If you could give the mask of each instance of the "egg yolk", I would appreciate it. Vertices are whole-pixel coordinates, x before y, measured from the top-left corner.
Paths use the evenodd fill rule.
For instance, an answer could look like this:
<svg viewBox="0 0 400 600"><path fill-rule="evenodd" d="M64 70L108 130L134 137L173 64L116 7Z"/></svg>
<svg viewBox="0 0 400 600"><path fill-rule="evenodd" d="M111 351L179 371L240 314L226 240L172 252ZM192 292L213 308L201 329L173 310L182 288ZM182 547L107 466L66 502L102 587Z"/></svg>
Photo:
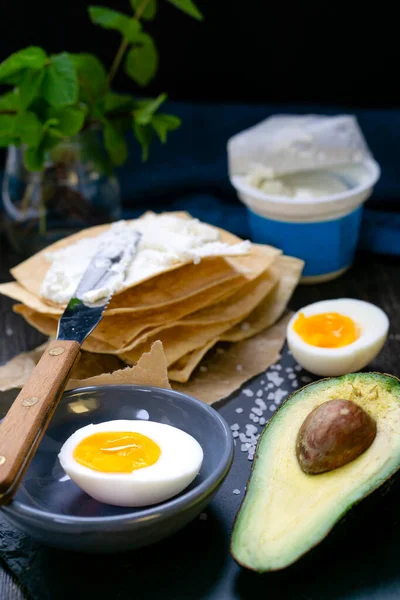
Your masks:
<svg viewBox="0 0 400 600"><path fill-rule="evenodd" d="M161 451L160 447L152 440L148 437L139 433L133 432L99 432L89 436L81 441L74 449L73 458L80 464L91 469L102 472L113 473L130 473L135 470L150 466L156 462L160 457Z"/></svg>
<svg viewBox="0 0 400 600"><path fill-rule="evenodd" d="M314 315L307 317L302 313L300 313L294 324L294 331L306 342L311 345L323 348L337 348L349 345L358 339L359 335L359 331L355 322L347 316L342 315L338 313L326 313Z"/></svg>

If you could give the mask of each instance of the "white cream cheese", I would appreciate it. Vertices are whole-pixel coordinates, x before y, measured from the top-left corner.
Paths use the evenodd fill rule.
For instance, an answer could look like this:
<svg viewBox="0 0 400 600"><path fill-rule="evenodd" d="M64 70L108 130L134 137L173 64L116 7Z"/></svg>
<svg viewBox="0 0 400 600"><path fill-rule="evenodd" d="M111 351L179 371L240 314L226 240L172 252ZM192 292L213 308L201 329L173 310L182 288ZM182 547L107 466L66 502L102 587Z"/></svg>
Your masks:
<svg viewBox="0 0 400 600"><path fill-rule="evenodd" d="M213 256L231 256L248 254L251 248L250 242L246 241L231 245L225 243L220 240L220 234L217 229L194 219L185 220L172 215L161 215L149 214L139 219L129 222L123 221L112 224L106 232L96 237L83 239L63 249L45 254L50 265L41 287L41 295L54 302L64 304L70 300L92 258L99 250L108 248L108 255L115 254L128 243L136 231L142 234L134 259L128 255L119 263L116 274L107 287L85 295L82 300L92 301L122 290L160 273L173 266L190 262L198 263L203 258Z"/></svg>
<svg viewBox="0 0 400 600"><path fill-rule="evenodd" d="M282 196L295 199L308 198L318 198L346 191L348 188L338 177L325 171L315 171L303 172L277 177L273 169L267 166L259 164L253 164L249 169L248 173L243 179L246 183L269 195L276 196Z"/></svg>

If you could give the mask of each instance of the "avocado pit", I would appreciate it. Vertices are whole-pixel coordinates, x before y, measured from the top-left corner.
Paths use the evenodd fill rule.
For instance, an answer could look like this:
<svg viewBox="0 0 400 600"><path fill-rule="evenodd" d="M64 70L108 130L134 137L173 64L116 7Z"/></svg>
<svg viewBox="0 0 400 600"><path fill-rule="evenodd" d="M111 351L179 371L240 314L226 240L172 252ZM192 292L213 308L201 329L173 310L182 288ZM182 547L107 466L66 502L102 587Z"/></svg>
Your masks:
<svg viewBox="0 0 400 600"><path fill-rule="evenodd" d="M368 449L375 439L377 429L375 420L358 404L349 400L338 399L325 402L312 410L304 421L298 433L296 444L296 454L299 465L305 474L318 474L334 470L347 464L355 459Z"/></svg>

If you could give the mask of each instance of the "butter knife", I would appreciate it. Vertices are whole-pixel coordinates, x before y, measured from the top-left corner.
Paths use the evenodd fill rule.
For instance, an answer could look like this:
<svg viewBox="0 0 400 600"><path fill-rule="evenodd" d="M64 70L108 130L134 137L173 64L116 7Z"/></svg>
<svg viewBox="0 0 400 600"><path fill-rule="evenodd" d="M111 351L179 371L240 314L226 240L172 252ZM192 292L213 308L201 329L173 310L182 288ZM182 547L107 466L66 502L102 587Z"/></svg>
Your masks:
<svg viewBox="0 0 400 600"><path fill-rule="evenodd" d="M67 383L71 371L79 355L82 343L101 321L105 309L111 299L113 287L116 281L124 281L126 268L134 258L142 234L133 231L132 240L122 248L117 248L114 253L109 247L102 247L92 259L59 322L56 340L50 342L40 360L0 425L0 505L8 504L12 499L32 459L49 423Z"/></svg>

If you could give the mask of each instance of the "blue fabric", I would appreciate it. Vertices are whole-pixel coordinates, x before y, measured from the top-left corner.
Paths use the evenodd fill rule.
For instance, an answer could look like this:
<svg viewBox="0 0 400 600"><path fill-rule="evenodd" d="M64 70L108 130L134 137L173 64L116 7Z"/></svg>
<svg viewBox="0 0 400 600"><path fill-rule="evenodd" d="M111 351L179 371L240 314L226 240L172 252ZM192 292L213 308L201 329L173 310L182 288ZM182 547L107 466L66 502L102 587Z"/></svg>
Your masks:
<svg viewBox="0 0 400 600"><path fill-rule="evenodd" d="M309 223L295 222L285 222L268 219L248 210L249 221L252 238L255 242L269 244L282 249L285 254L303 259L305 263L303 276L318 276L332 274L351 265L352 263L357 243L363 208L360 207L354 211L337 219Z"/></svg>
<svg viewBox="0 0 400 600"><path fill-rule="evenodd" d="M139 147L133 139L129 140L131 151L128 164L119 170L125 217L135 216L146 210L186 210L198 217L218 226L222 226L243 237L248 237L250 232L245 209L238 200L236 194L229 181L227 171L226 143L229 137L273 114L282 113L303 114L314 113L331 115L348 112L356 115L368 143L382 170L382 176L375 188L373 196L367 203L361 230L361 247L377 252L400 254L400 178L396 175L399 167L400 110L347 110L343 106L325 108L310 106L234 105L189 104L168 102L164 110L182 117L182 128L171 134L165 146L156 141L152 147L149 161L141 164Z"/></svg>

